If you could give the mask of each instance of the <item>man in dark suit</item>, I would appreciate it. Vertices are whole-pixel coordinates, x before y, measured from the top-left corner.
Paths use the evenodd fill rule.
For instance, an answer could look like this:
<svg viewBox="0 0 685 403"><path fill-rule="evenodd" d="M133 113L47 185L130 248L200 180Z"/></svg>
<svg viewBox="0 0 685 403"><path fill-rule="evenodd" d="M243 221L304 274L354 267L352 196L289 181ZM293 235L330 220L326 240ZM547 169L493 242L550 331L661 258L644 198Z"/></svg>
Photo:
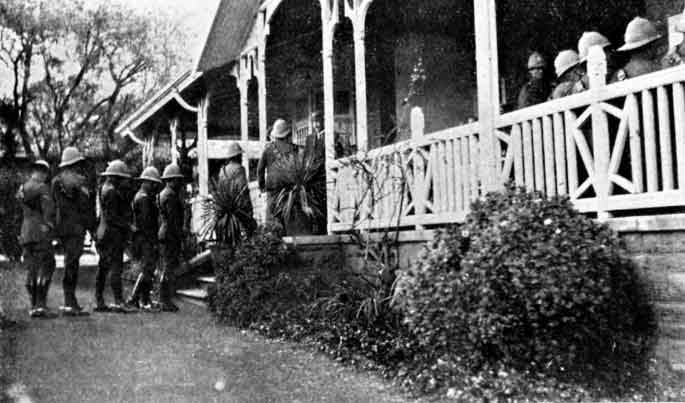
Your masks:
<svg viewBox="0 0 685 403"><path fill-rule="evenodd" d="M67 147L63 152L61 162L59 166L61 172L52 180L52 197L55 204L56 213L55 232L64 250L65 269L63 279L64 305L60 308L64 315L69 316L88 315L78 304L75 293L78 279L79 261L82 253L85 234L87 229L93 234L96 223L95 210L92 197L93 192L88 185L88 179L83 173L85 159L75 147Z"/></svg>
<svg viewBox="0 0 685 403"><path fill-rule="evenodd" d="M147 311L152 308L150 297L150 293L153 287L154 275L159 255L157 242L159 218L158 207L156 203L156 196L159 188L163 183L157 168L149 167L144 170L139 178L141 184L132 204L133 220L133 240L134 248L137 252L135 258L141 270L127 304L131 307L137 307Z"/></svg>
<svg viewBox="0 0 685 403"><path fill-rule="evenodd" d="M96 276L95 293L96 306L95 311L100 312L110 311L120 313L125 312L124 306L121 273L123 269L123 254L130 226L130 206L124 195L122 185L124 180L131 179L124 161L116 160L109 163L105 172L100 175L106 178L100 193L100 205L101 213L96 235L96 244L100 259ZM115 303L110 306L105 305L103 296L107 275L110 275L110 283L113 293Z"/></svg>
<svg viewBox="0 0 685 403"><path fill-rule="evenodd" d="M19 190L17 197L22 204L23 214L23 220L21 228L20 241L23 251L23 258L27 273L26 288L30 296L31 306L29 313L31 317L47 317L52 316L47 309L47 296L55 266L54 252L52 245L52 238L54 226L54 206L50 192L50 188L46 181L48 177L50 166L46 161L40 160L33 163L33 170L30 178Z"/></svg>
<svg viewBox="0 0 685 403"><path fill-rule="evenodd" d="M178 311L178 307L173 303L172 298L175 291L174 284L174 278L180 264L180 255L183 237L183 222L184 212L181 194L184 178L178 165L170 163L165 169L162 176L165 186L158 198L160 221L158 237L162 259L162 271L160 279L160 301L161 309L166 312L173 312Z"/></svg>

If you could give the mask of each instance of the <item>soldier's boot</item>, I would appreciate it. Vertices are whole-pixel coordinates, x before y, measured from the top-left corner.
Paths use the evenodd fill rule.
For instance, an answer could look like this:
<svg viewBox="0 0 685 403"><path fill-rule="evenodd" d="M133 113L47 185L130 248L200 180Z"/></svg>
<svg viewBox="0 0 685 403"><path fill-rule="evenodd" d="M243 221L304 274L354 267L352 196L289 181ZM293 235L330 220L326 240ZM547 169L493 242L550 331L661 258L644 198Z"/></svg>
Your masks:
<svg viewBox="0 0 685 403"><path fill-rule="evenodd" d="M54 318L58 315L48 309L47 304L47 298L50 285L51 282L50 279L39 279L38 291L37 293L38 305L38 309L41 317L46 318Z"/></svg>
<svg viewBox="0 0 685 403"><path fill-rule="evenodd" d="M171 298L173 293L173 285L167 278L163 277L160 284L160 307L163 312L177 312L179 309L173 302Z"/></svg>
<svg viewBox="0 0 685 403"><path fill-rule="evenodd" d="M35 283L31 282L25 285L25 287L29 295L30 303L29 315L34 318L36 314L37 305L37 301L36 288Z"/></svg>

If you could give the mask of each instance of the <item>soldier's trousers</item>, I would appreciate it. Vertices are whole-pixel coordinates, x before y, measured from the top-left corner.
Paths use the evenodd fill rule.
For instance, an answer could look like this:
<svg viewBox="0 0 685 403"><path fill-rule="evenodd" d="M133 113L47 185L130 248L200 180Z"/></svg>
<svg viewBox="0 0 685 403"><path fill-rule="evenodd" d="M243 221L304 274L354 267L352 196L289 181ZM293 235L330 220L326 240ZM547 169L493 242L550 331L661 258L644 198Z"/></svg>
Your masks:
<svg viewBox="0 0 685 403"><path fill-rule="evenodd" d="M160 302L165 303L170 302L175 290L175 276L180 265L180 258L181 246L180 242L169 242L167 243L162 243L160 248L162 264L162 269L160 279Z"/></svg>
<svg viewBox="0 0 685 403"><path fill-rule="evenodd" d="M142 240L138 246L140 249L140 255L137 260L138 265L140 268L140 272L131 295L131 299L135 302L139 301L148 304L150 301L150 292L153 286L155 270L157 265L159 254L157 250L156 245Z"/></svg>
<svg viewBox="0 0 685 403"><path fill-rule="evenodd" d="M55 268L54 250L50 242L46 242L30 243L23 246L22 256L27 271L26 284L26 288L30 296L32 308L38 307L45 308L47 304L47 295Z"/></svg>
<svg viewBox="0 0 685 403"><path fill-rule="evenodd" d="M99 256L98 270L96 275L95 294L96 302L100 305L104 303L104 291L107 278L109 274L110 283L114 298L115 303L119 304L123 303L122 273L123 267L123 256L125 244L123 240L119 241L115 240L102 241L96 244Z"/></svg>
<svg viewBox="0 0 685 403"><path fill-rule="evenodd" d="M83 250L84 234L79 236L78 235L59 238L64 250L64 270L63 283L64 305L68 307L74 307L78 306L75 294L78 280L79 263Z"/></svg>

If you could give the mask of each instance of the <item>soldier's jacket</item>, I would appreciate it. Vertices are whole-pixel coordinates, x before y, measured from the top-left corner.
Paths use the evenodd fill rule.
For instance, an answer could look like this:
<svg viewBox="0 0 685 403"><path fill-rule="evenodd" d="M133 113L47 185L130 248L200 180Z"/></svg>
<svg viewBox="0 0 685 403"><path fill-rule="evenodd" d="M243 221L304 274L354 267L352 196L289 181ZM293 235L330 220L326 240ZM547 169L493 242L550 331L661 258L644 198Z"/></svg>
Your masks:
<svg viewBox="0 0 685 403"><path fill-rule="evenodd" d="M54 220L54 206L48 185L30 178L19 190L17 194L17 198L21 203L23 211L23 218L20 235L20 243L23 245L34 243L39 243L50 242L52 238L52 231L55 225Z"/></svg>
<svg viewBox="0 0 685 403"><path fill-rule="evenodd" d="M278 172L269 172L270 169L276 161L283 160L289 158L297 153L297 149L295 145L286 141L278 139L267 144L266 145L259 161L258 170L258 181L260 190L270 191L278 188L280 177Z"/></svg>
<svg viewBox="0 0 685 403"><path fill-rule="evenodd" d="M155 198L142 189L140 189L136 194L132 203L133 219L133 226L136 237L142 237L144 241L156 243L159 227L159 213Z"/></svg>
<svg viewBox="0 0 685 403"><path fill-rule="evenodd" d="M53 200L55 204L55 231L57 235L61 237L72 236L83 236L86 230L94 230L96 222L95 211L92 201L91 192L88 186L87 178L72 171L63 171L53 179L51 192Z"/></svg>
<svg viewBox="0 0 685 403"><path fill-rule="evenodd" d="M547 83L543 80L530 80L520 90L518 98L518 108L522 108L538 104L544 102L548 99L550 89Z"/></svg>
<svg viewBox="0 0 685 403"><path fill-rule="evenodd" d="M579 82L569 81L563 81L556 86L552 92L550 99L556 99L565 97L576 93L576 89Z"/></svg>
<svg viewBox="0 0 685 403"><path fill-rule="evenodd" d="M248 183L245 168L241 165L237 163L232 162L223 167L220 172L219 177L219 182L231 181L235 183L238 188L247 187Z"/></svg>
<svg viewBox="0 0 685 403"><path fill-rule="evenodd" d="M130 213L129 204L120 190L116 188L110 183L106 182L101 189L100 200L100 219L96 235L97 241L101 243L118 242L125 242L127 238L130 226Z"/></svg>
<svg viewBox="0 0 685 403"><path fill-rule="evenodd" d="M611 82L622 81L642 75L654 72L660 69L660 63L652 60L635 59L631 59L624 67L616 71L611 81Z"/></svg>
<svg viewBox="0 0 685 403"><path fill-rule="evenodd" d="M158 238L160 242L171 244L176 243L180 244L183 237L183 225L184 213L183 204L179 194L167 185L158 196L160 227L158 233Z"/></svg>

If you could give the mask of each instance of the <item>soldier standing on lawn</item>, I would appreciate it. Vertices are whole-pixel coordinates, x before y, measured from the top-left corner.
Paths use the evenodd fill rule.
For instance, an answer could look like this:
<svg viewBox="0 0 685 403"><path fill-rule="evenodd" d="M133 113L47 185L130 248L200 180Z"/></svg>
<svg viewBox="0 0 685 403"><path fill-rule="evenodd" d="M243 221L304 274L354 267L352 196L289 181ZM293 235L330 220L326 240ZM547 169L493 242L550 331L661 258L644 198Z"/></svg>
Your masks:
<svg viewBox="0 0 685 403"><path fill-rule="evenodd" d="M165 187L159 195L158 199L160 222L160 227L158 232L162 261L162 271L160 279L160 296L159 300L162 310L166 312L178 312L178 308L172 301L174 290L174 277L180 265L180 255L183 237L183 222L184 212L181 194L184 178L178 165L170 164L164 170L162 179L165 183Z"/></svg>
<svg viewBox="0 0 685 403"><path fill-rule="evenodd" d="M33 169L30 179L18 190L17 199L22 203L23 217L20 239L23 251L23 258L27 271L26 288L30 296L31 306L29 313L30 317L51 317L52 315L47 309L47 296L55 266L54 250L52 244L52 235L54 227L54 205L50 192L50 188L46 181L49 175L50 166L46 161L38 160L33 165Z"/></svg>
<svg viewBox="0 0 685 403"><path fill-rule="evenodd" d="M155 271L159 255L157 243L159 214L156 199L158 189L163 183L157 168L149 167L144 170L139 178L141 184L132 204L133 220L133 246L137 252L135 257L141 270L127 304L130 307L135 307L150 311L152 307L150 295L153 285Z"/></svg>
<svg viewBox="0 0 685 403"><path fill-rule="evenodd" d="M123 260L124 251L130 227L130 206L123 192L123 181L131 178L126 165L123 161L116 160L109 163L106 171L100 175L106 178L100 193L100 202L101 214L96 236L96 243L99 256L100 256L95 287L96 312L105 312L110 311L123 314L126 310L124 306L122 280ZM105 305L104 292L106 280L109 275L115 303L110 306Z"/></svg>
<svg viewBox="0 0 685 403"><path fill-rule="evenodd" d="M63 281L64 305L60 309L65 316L89 315L78 304L75 293L78 280L79 261L82 253L85 234L88 229L93 235L96 222L95 211L91 196L92 192L88 187L87 177L83 174L85 157L74 147L67 147L63 152L59 167L61 171L53 180L51 190L56 212L55 232L64 250L64 274Z"/></svg>

